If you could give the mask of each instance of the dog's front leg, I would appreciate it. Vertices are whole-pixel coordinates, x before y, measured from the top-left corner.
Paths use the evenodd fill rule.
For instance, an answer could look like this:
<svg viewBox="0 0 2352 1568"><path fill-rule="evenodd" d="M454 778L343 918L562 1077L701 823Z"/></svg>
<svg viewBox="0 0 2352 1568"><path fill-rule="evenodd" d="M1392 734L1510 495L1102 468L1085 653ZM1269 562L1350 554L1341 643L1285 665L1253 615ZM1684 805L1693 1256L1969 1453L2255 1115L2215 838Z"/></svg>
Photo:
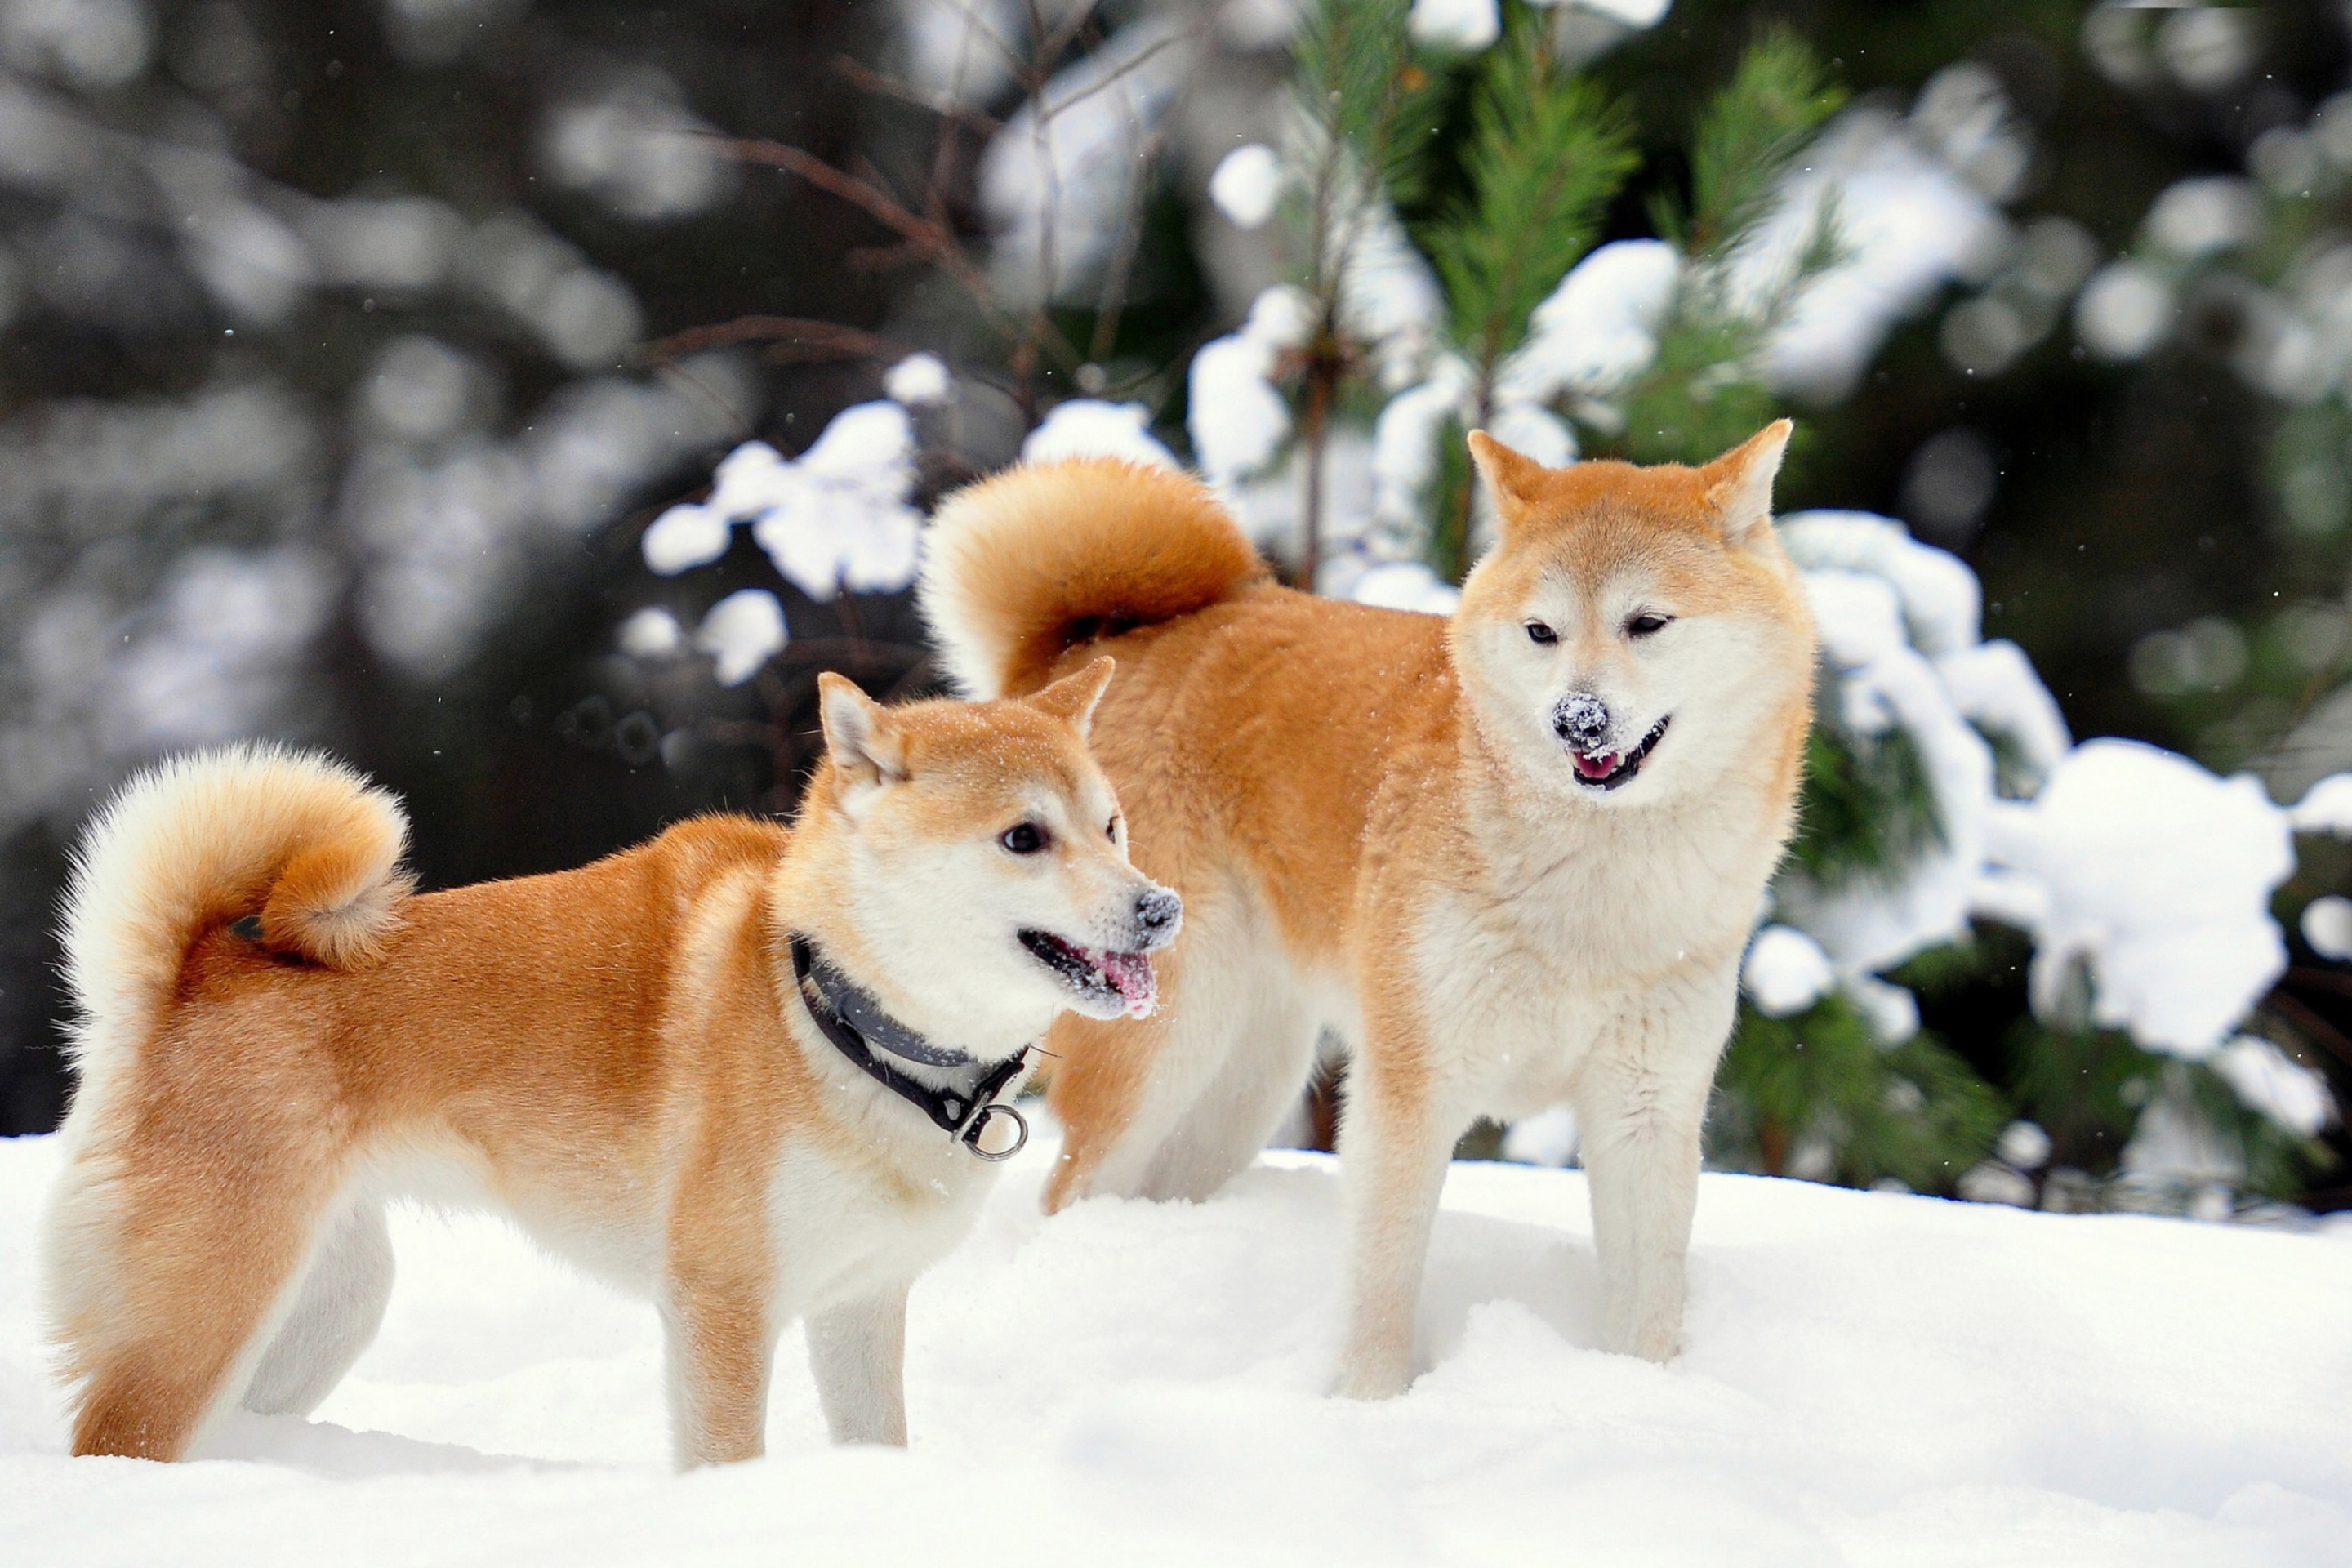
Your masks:
<svg viewBox="0 0 2352 1568"><path fill-rule="evenodd" d="M905 1447L908 1442L903 1379L907 1287L900 1286L872 1297L837 1305L810 1317L807 1331L811 1365L832 1438L836 1443L865 1443Z"/></svg>
<svg viewBox="0 0 2352 1568"><path fill-rule="evenodd" d="M754 1458L764 1453L764 1422L775 1335L772 1315L773 1279L766 1270L680 1273L674 1270L661 1299L675 1455L681 1468Z"/></svg>
<svg viewBox="0 0 2352 1568"><path fill-rule="evenodd" d="M1340 1139L1349 1218L1350 1301L1335 1392L1349 1398L1385 1398L1402 1392L1409 1382L1416 1311L1432 1226L1458 1127L1433 1103L1423 1071L1399 1070L1394 1041L1381 1042L1375 1029L1351 1068Z"/></svg>
<svg viewBox="0 0 2352 1568"><path fill-rule="evenodd" d="M1664 1363L1679 1349L1685 1289L1685 1261L1696 1204L1705 1106L1731 1007L1724 1003L1668 1008L1628 1026L1596 1049L1576 1094L1601 1279L1604 1349Z"/></svg>

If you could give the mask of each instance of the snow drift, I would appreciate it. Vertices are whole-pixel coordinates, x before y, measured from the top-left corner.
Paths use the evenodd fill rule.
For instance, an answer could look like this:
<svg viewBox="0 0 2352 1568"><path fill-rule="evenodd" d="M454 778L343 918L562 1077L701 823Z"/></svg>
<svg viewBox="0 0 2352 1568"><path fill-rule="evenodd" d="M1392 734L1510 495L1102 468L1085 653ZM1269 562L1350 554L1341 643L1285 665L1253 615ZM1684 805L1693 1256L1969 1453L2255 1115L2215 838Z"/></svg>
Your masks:
<svg viewBox="0 0 2352 1568"><path fill-rule="evenodd" d="M917 1563L1798 1564L2341 1564L2352 1542L2352 1359L2341 1326L2352 1289L2352 1239L2125 1216L2061 1216L1717 1174L1701 1183L1685 1355L1666 1369L1601 1352L1585 1186L1580 1173L1465 1163L1451 1172L1421 1317L1425 1373L1403 1398L1369 1406L1324 1398L1338 1328L1339 1183L1327 1158L1276 1153L1203 1205L1091 1201L1049 1221L1034 1206L1052 1149L1037 1145L1008 1172L974 1238L914 1291L908 1379L915 1446L908 1453L828 1448L795 1329L780 1350L766 1461L679 1478L668 1472L654 1312L564 1273L493 1221L394 1215L402 1277L381 1339L316 1421L241 1418L204 1463L71 1460L32 1317L32 1222L58 1155L48 1139L0 1142L0 1531L11 1564L402 1563Z"/></svg>

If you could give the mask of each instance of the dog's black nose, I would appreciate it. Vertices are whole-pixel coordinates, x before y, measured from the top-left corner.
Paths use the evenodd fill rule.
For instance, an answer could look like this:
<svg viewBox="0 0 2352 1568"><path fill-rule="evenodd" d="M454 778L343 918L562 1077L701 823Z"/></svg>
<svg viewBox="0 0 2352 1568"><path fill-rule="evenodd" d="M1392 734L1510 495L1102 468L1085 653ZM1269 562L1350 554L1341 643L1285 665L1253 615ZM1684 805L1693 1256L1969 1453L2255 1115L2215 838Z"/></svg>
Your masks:
<svg viewBox="0 0 2352 1568"><path fill-rule="evenodd" d="M1181 921L1181 902L1177 894L1168 889L1155 887L1139 895L1136 902L1134 919L1136 927L1145 945L1155 946L1172 937Z"/></svg>
<svg viewBox="0 0 2352 1568"><path fill-rule="evenodd" d="M1553 722L1556 732L1562 740L1581 752L1591 752L1600 751L1605 743L1610 731L1611 718L1606 703L1596 695L1587 692L1572 692L1563 698L1555 709Z"/></svg>

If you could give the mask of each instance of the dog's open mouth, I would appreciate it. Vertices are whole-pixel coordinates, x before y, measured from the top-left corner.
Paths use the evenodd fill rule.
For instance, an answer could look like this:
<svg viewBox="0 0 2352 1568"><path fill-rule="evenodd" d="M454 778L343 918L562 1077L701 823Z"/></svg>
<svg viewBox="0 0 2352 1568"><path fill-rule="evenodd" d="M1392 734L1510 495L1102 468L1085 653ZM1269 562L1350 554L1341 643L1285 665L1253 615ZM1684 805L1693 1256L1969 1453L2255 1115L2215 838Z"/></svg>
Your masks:
<svg viewBox="0 0 2352 1568"><path fill-rule="evenodd" d="M1625 752L1587 753L1571 750L1570 754L1579 783L1591 789L1613 790L1633 778L1666 731L1671 719L1671 714L1659 721L1634 748Z"/></svg>
<svg viewBox="0 0 2352 1568"><path fill-rule="evenodd" d="M1156 979L1149 956L1142 952L1090 949L1038 930L1023 930L1018 936L1024 946L1083 999L1102 1005L1115 1005L1135 1018L1150 1015L1156 1002Z"/></svg>

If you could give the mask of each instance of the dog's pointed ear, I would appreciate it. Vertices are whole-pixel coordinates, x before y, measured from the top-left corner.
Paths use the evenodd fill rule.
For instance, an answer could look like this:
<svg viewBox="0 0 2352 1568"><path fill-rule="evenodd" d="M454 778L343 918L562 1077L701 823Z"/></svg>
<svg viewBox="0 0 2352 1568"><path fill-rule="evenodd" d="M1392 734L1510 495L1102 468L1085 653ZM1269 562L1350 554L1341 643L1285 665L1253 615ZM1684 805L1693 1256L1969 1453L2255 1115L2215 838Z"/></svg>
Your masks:
<svg viewBox="0 0 2352 1568"><path fill-rule="evenodd" d="M1769 425L1753 437L1707 464L1702 472L1706 480L1706 499L1728 543L1737 546L1754 541L1760 527L1768 531L1772 512L1772 489L1794 426L1784 417Z"/></svg>
<svg viewBox="0 0 2352 1568"><path fill-rule="evenodd" d="M1046 687L1026 699L1031 706L1066 721L1084 738L1089 735L1093 714L1116 669L1115 660L1107 655L1097 658L1083 668Z"/></svg>
<svg viewBox="0 0 2352 1568"><path fill-rule="evenodd" d="M845 802L871 788L905 778L903 741L887 710L868 698L854 682L828 670L818 677L821 718L829 761Z"/></svg>
<svg viewBox="0 0 2352 1568"><path fill-rule="evenodd" d="M1485 430L1474 430L1467 436L1467 445L1476 468L1493 494L1498 514L1507 527L1517 512L1534 500L1544 476L1550 471L1545 466L1493 438Z"/></svg>

